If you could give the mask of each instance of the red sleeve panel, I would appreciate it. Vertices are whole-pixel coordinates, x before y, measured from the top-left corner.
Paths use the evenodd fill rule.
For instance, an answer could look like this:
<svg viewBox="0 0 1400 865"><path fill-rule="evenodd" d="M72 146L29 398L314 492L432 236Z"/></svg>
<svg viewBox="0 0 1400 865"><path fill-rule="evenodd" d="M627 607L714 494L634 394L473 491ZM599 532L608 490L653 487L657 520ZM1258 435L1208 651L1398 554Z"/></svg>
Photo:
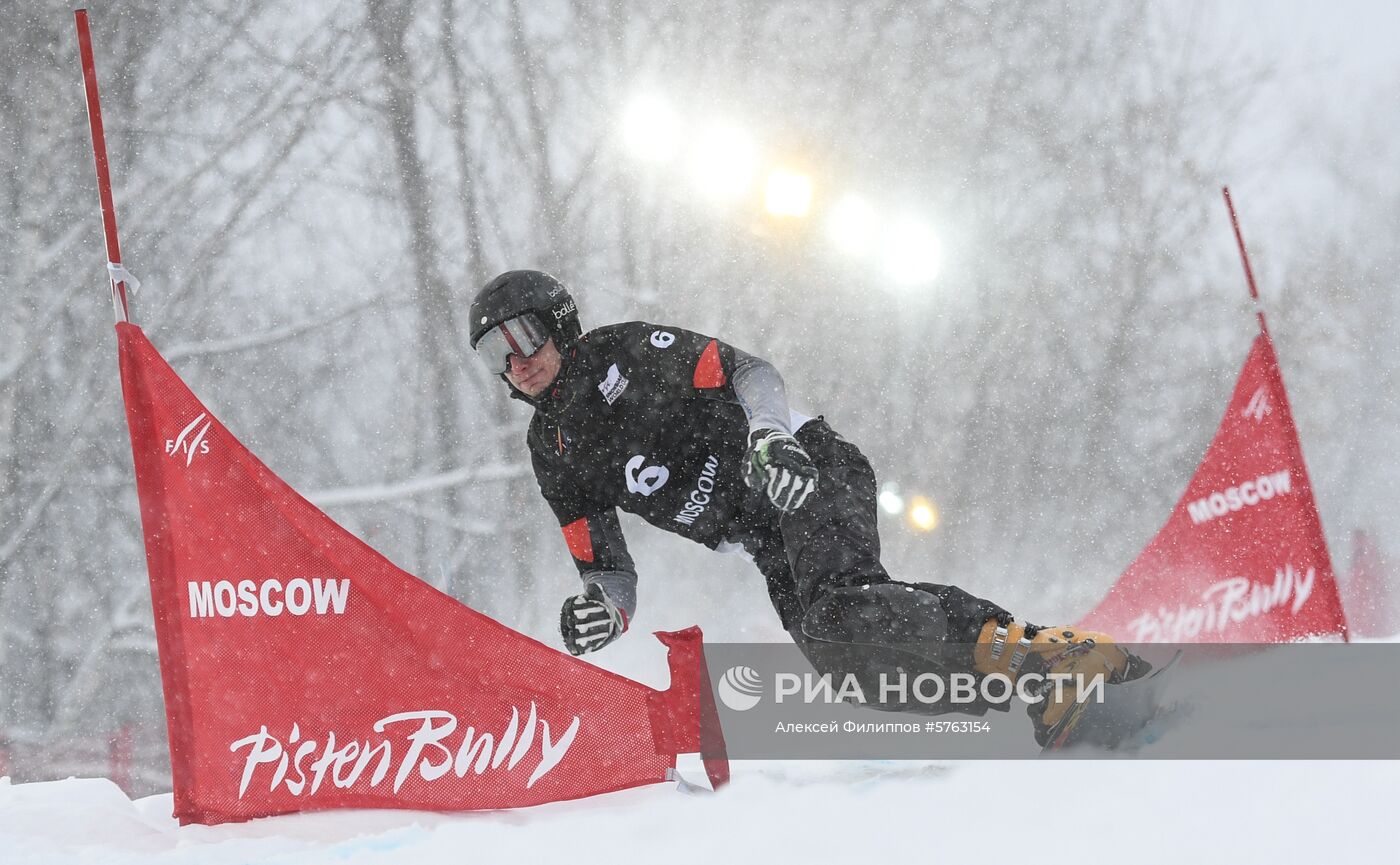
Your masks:
<svg viewBox="0 0 1400 865"><path fill-rule="evenodd" d="M562 531L571 554L578 562L592 563L595 559L588 519L583 517L563 526Z"/></svg>
<svg viewBox="0 0 1400 865"><path fill-rule="evenodd" d="M698 389L706 389L722 387L728 382L722 366L717 339L711 339L703 351L695 368L693 376L693 386Z"/></svg>

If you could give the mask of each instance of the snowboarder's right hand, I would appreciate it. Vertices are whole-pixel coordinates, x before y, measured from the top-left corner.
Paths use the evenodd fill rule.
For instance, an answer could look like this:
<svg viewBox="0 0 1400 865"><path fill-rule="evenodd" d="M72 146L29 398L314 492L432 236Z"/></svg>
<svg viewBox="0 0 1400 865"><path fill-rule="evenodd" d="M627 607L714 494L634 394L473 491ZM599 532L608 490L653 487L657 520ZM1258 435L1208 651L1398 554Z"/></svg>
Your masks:
<svg viewBox="0 0 1400 865"><path fill-rule="evenodd" d="M750 444L743 468L745 482L753 489L765 488L769 499L783 514L799 509L807 497L817 486L818 471L810 456L792 435L777 430L761 429L750 432Z"/></svg>
<svg viewBox="0 0 1400 865"><path fill-rule="evenodd" d="M583 593L566 599L561 611L561 632L565 646L572 655L577 656L600 649L618 638L627 628L626 616L607 596L598 584L590 584Z"/></svg>

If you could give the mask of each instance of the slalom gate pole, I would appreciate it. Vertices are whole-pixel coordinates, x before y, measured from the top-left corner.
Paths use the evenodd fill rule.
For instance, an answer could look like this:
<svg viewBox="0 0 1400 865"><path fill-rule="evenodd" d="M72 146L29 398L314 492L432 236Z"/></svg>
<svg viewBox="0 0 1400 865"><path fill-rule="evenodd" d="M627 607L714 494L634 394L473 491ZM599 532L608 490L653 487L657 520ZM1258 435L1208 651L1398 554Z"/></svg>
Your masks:
<svg viewBox="0 0 1400 865"><path fill-rule="evenodd" d="M86 101L101 209L109 278L117 323L129 321L129 311L126 282L131 278L122 266L115 211L111 189L108 158L103 127L93 51L86 9L76 9L74 15L80 52Z"/></svg>
<svg viewBox="0 0 1400 865"><path fill-rule="evenodd" d="M1316 503L1316 492L1308 473L1290 403L1283 382L1282 373L1266 322L1262 305L1236 212L1228 186L1222 186L1222 192L1229 214L1251 297L1253 301L1261 335L1269 346L1275 369L1273 378L1279 385L1274 397L1285 413L1291 432L1290 438L1294 452L1294 459L1310 492L1309 503L1315 534L1312 540L1315 552L1325 561L1332 572L1334 586L1336 577ZM1338 604L1341 613L1342 637L1345 642L1350 642L1350 633L1339 597Z"/></svg>
<svg viewBox="0 0 1400 865"><path fill-rule="evenodd" d="M1251 265L1243 239L1236 212L1228 186L1222 186L1222 192L1229 214L1251 297L1255 305L1255 309L1261 332L1268 338L1269 334Z"/></svg>

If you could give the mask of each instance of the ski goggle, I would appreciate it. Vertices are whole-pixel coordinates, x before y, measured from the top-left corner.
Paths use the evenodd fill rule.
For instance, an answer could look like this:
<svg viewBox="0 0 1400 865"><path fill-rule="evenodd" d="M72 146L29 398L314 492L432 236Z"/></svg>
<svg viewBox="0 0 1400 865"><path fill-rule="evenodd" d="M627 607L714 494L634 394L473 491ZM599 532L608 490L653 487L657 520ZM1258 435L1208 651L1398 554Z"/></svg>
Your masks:
<svg viewBox="0 0 1400 865"><path fill-rule="evenodd" d="M500 323L483 334L476 344L476 352L493 374L502 374L510 370L509 358L512 354L529 357L539 350L550 339L550 334L535 315L527 313Z"/></svg>

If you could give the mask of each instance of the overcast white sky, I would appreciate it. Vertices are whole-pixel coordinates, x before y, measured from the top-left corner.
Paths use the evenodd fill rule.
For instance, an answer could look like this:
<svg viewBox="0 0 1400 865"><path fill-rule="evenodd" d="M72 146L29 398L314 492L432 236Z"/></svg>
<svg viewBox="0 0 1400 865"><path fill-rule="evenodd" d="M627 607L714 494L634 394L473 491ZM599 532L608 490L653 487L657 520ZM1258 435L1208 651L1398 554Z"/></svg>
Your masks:
<svg viewBox="0 0 1400 865"><path fill-rule="evenodd" d="M1400 67L1400 54L1396 50L1396 36L1400 28L1400 5L1384 0L1234 0L1212 4L1224 17L1237 23L1247 44L1280 51L1280 62L1296 66L1301 61L1336 59L1339 70L1357 73L1386 72L1393 76Z"/></svg>
<svg viewBox="0 0 1400 865"><path fill-rule="evenodd" d="M1244 158L1264 160L1265 176L1233 181L1239 202L1257 226L1269 217L1260 210L1287 202L1295 212L1316 207L1326 213L1327 202L1311 200L1332 193L1323 179L1337 155L1325 140L1301 133L1330 129L1342 134L1392 126L1400 136L1400 4L1383 0L1333 0L1329 2L1294 0L1200 0L1181 8L1182 15L1200 15L1201 31L1218 40L1221 48L1237 51L1242 60L1264 60L1276 67L1279 80L1267 89L1255 115L1243 119ZM1394 172L1390 159L1379 154L1371 161L1360 155L1348 164L1363 185L1369 172Z"/></svg>

